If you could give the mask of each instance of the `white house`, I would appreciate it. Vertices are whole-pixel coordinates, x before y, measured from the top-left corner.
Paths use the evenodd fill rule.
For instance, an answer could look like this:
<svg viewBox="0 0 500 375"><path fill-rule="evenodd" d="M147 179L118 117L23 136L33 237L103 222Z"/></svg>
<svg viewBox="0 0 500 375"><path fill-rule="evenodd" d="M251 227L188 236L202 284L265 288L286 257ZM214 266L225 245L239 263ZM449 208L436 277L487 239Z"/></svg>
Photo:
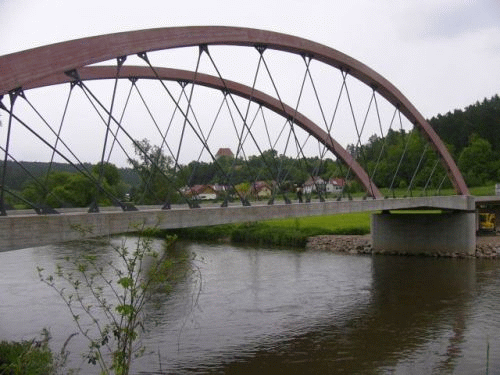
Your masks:
<svg viewBox="0 0 500 375"><path fill-rule="evenodd" d="M303 189L304 194L309 194L313 192L340 193L345 185L345 180L341 178L332 178L327 181L323 180L319 175L314 177L310 177L304 184Z"/></svg>
<svg viewBox="0 0 500 375"><path fill-rule="evenodd" d="M328 193L341 193L343 188L345 185L345 180L341 178L330 178L326 183L325 187L325 191Z"/></svg>
<svg viewBox="0 0 500 375"><path fill-rule="evenodd" d="M309 194L313 192L317 192L319 189L320 193L325 191L325 186L326 182L320 177L319 176L315 176L313 177L309 177L309 179L304 183L303 187L303 191L305 194Z"/></svg>

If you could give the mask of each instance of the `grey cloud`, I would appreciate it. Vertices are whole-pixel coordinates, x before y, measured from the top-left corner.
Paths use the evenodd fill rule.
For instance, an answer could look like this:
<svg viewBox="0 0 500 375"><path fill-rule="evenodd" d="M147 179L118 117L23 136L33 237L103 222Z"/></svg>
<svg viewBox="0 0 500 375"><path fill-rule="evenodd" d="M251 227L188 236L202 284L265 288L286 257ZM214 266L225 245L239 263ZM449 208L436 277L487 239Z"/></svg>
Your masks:
<svg viewBox="0 0 500 375"><path fill-rule="evenodd" d="M453 38L458 37L464 34L471 33L495 27L500 28L500 2L497 0L481 0L477 1L458 2L443 4L432 9L427 9L415 10L410 14L404 27L405 33L417 38Z"/></svg>

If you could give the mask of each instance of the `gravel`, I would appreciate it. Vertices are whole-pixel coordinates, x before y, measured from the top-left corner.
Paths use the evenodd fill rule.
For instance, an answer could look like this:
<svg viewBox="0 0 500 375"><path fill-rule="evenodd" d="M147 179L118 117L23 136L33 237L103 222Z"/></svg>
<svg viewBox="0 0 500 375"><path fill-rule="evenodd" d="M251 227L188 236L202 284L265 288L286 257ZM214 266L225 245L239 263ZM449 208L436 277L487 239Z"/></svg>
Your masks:
<svg viewBox="0 0 500 375"><path fill-rule="evenodd" d="M372 249L370 235L322 235L309 238L306 247L306 251L326 251L347 254L372 254ZM480 258L500 258L500 236L490 235L492 236L478 236L476 248L475 257ZM443 253L437 253L432 256L455 257L471 257L470 255L459 253L455 254Z"/></svg>

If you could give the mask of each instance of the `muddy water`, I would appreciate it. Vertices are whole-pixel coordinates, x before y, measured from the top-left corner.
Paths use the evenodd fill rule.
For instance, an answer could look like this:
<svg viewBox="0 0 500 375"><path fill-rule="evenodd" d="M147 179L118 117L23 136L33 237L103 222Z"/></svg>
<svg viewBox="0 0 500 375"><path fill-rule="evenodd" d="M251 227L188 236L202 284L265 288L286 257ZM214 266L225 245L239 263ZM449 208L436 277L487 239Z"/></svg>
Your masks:
<svg viewBox="0 0 500 375"><path fill-rule="evenodd" d="M179 374L202 373L248 374L480 374L500 372L500 262L492 260L340 255L321 252L305 252L187 243L182 245L185 252L196 254L190 266L198 271L180 280L169 295L156 294L146 310L148 318L143 341L150 353L135 362L134 373L160 373ZM68 335L76 330L64 305L53 291L38 281L35 269L36 265L48 268L79 251L78 245L54 246L0 253L0 340L32 339L44 326L53 334L52 346L58 350ZM71 367L80 367L82 374L98 372L77 354L84 351L86 344L80 336L70 342ZM109 249L104 243L96 252L105 260L113 258Z"/></svg>

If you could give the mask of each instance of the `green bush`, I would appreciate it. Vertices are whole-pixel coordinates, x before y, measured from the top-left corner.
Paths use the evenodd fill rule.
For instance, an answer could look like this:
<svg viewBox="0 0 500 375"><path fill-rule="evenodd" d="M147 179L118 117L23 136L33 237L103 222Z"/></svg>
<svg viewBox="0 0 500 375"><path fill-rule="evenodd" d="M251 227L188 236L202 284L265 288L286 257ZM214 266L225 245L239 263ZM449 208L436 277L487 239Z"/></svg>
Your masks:
<svg viewBox="0 0 500 375"><path fill-rule="evenodd" d="M18 375L43 375L52 373L53 369L53 356L48 344L49 336L47 331L43 332L41 341L34 341L36 340L17 342L10 342L4 341L0 342L0 375L9 375L13 374Z"/></svg>
<svg viewBox="0 0 500 375"><path fill-rule="evenodd" d="M138 238L133 240L130 249L125 238L119 243L109 243L116 259L103 266L98 255L92 253L92 242L82 242L82 245L89 245L88 251L81 256L67 257L64 264L56 264L54 273L47 273L42 267L37 267L40 280L57 292L67 307L79 332L89 343L89 351L83 354L90 364L97 365L100 369L99 374L107 374L125 375L129 374L132 361L144 354L145 349L140 339L140 334L144 329L144 307L155 290L170 291L171 275L176 275L178 267L170 249L176 241L175 237L166 237L161 250L154 246L152 237L159 235L160 231L154 228L144 228L137 224ZM189 263L182 259L183 264Z"/></svg>
<svg viewBox="0 0 500 375"><path fill-rule="evenodd" d="M222 239L231 237L231 234L235 227L235 225L229 225L222 225L202 227L183 228L172 230L166 230L161 233L161 236L170 235L174 234L180 238L184 239L204 241L216 241Z"/></svg>
<svg viewBox="0 0 500 375"><path fill-rule="evenodd" d="M260 223L254 223L252 224L240 225L234 229L231 235L231 241L238 243L251 243L261 245L282 246L305 247L308 236L305 232L294 228L280 228L272 227L268 225Z"/></svg>

